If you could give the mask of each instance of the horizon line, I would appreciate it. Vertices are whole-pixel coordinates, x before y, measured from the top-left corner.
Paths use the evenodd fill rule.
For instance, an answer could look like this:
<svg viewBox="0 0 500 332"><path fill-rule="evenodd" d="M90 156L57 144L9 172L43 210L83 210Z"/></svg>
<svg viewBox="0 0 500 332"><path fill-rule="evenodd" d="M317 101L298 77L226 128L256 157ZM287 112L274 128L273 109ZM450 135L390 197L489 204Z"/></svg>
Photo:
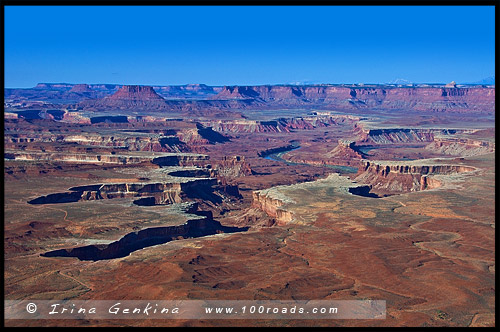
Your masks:
<svg viewBox="0 0 500 332"><path fill-rule="evenodd" d="M43 84L54 85L90 85L88 86L97 85L106 85L129 86L148 86L155 87L178 86L201 85L203 86L214 87L249 86L311 86L326 85L324 86L333 85L355 85L359 86L368 85L438 85L446 85L454 82L457 85L495 85L495 83L466 82L462 83L453 81L447 83L443 82L409 82L391 83L393 82L360 82L354 83L350 82L338 83L285 83L273 83L251 84L230 84L214 85L203 83L170 84L138 84L110 83L80 83L58 82L40 82L33 86L27 87L21 87L5 86L4 89L30 89L35 88L39 85Z"/></svg>

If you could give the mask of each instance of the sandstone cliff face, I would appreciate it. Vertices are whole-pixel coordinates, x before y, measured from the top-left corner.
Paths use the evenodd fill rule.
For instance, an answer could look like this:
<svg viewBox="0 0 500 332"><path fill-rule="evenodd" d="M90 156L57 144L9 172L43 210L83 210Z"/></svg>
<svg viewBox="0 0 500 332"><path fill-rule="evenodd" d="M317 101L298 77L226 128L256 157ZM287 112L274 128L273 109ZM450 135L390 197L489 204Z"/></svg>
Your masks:
<svg viewBox="0 0 500 332"><path fill-rule="evenodd" d="M432 175L446 175L467 172L476 170L475 168L461 165L445 165L431 164L427 165L421 164L402 163L377 161L378 162L364 160L354 180L358 182L371 185L373 189L383 192L397 193L410 192L440 187L441 183L439 180L433 178Z"/></svg>
<svg viewBox="0 0 500 332"><path fill-rule="evenodd" d="M217 120L215 121L205 122L206 124L211 126L214 130L218 132L235 133L242 133L247 132L251 133L272 132L279 132L288 131L281 124L276 121L263 121L241 120Z"/></svg>
<svg viewBox="0 0 500 332"><path fill-rule="evenodd" d="M190 152L190 147L180 140L177 136L129 137L107 136L89 134L77 135L61 135L39 134L30 135L25 134L6 135L4 138L4 147L7 149L16 149L19 143L51 143L55 142L62 143L68 143L66 151L70 153L74 153L83 152L90 147L97 148L117 148L132 151L176 152Z"/></svg>
<svg viewBox="0 0 500 332"><path fill-rule="evenodd" d="M225 86L222 91L219 92L213 99L252 99L260 96L260 92L256 91L255 87L243 86Z"/></svg>
<svg viewBox="0 0 500 332"><path fill-rule="evenodd" d="M213 167L213 175L222 180L222 181L226 181L228 179L234 179L239 177L251 175L252 171L250 166L245 160L244 156L236 156L230 157L224 156L223 159L215 163Z"/></svg>
<svg viewBox="0 0 500 332"><path fill-rule="evenodd" d="M350 161L354 159L362 159L363 157L362 153L356 150L356 143L353 141L347 141L342 139L338 141L338 145L332 150L325 155L329 158L342 160L346 161Z"/></svg>
<svg viewBox="0 0 500 332"><path fill-rule="evenodd" d="M276 225L285 225L293 220L293 213L285 209L280 208L285 204L290 202L285 199L281 199L278 197L274 197L265 192L259 191L253 191L253 201L252 206L261 210L265 212L269 216L276 219Z"/></svg>
<svg viewBox="0 0 500 332"><path fill-rule="evenodd" d="M83 149L85 147L118 148L131 151L173 152L203 152L203 145L221 143L228 141L229 139L223 135L214 131L209 127L197 126L191 123L187 123L183 128L176 129L144 130L136 130L132 129L138 124L130 124L125 124L130 128L131 132L118 132L111 135L86 132L79 134L62 134L38 133L9 133L4 136L4 146L7 148L17 149L16 144L29 142L54 143L52 142L65 143L70 143L66 146L69 152L74 145L78 145ZM106 123L102 123L103 126L113 126L114 124Z"/></svg>
<svg viewBox="0 0 500 332"><path fill-rule="evenodd" d="M443 184L442 182L435 178L436 177L425 175L427 176L422 176L420 180L420 190L424 190L437 188L442 186Z"/></svg>
<svg viewBox="0 0 500 332"><path fill-rule="evenodd" d="M157 157L152 160L152 163L156 164L160 166L198 166L203 165L210 159L208 155L188 153L184 153L182 154L174 154L166 156Z"/></svg>
<svg viewBox="0 0 500 332"><path fill-rule="evenodd" d="M449 155L467 157L491 153L495 152L495 144L491 142L484 141L471 139L457 138L436 138L424 148L434 152Z"/></svg>
<svg viewBox="0 0 500 332"><path fill-rule="evenodd" d="M82 86L77 87L73 84L50 84L42 83L31 89L6 89L5 94L11 101L22 102L28 100L36 101L52 99L67 99L69 104L75 104L76 108L91 109L113 109L130 108L156 110L170 110L195 113L213 113L216 108L220 114L225 109L296 107L317 107L348 110L368 108L442 112L480 113L493 115L495 110L495 89L491 87L425 87L365 86L325 85L305 86L283 85L243 86L211 87L200 85L151 87L98 84L88 85L88 89ZM154 89L167 98L175 99L166 100L156 93Z"/></svg>
<svg viewBox="0 0 500 332"><path fill-rule="evenodd" d="M389 162L369 161L365 160L362 162L363 166L359 171L367 171L374 172L383 176L385 176L391 173L408 174L417 174L421 175L434 174L448 174L466 172L475 170L475 168L461 165L432 165L412 164L408 164L393 162Z"/></svg>
<svg viewBox="0 0 500 332"><path fill-rule="evenodd" d="M133 86L122 86L118 91L108 98L110 100L143 101L152 100L156 100L163 101L164 99L157 94L152 87L148 86L137 86L131 85Z"/></svg>
<svg viewBox="0 0 500 332"><path fill-rule="evenodd" d="M362 124L355 124L355 130L360 142L365 142L377 144L410 143L428 143L424 148L430 151L442 154L467 157L495 152L495 145L493 142L461 137L465 134L472 134L478 130L471 129L429 129L405 128L364 129Z"/></svg>
<svg viewBox="0 0 500 332"><path fill-rule="evenodd" d="M91 163L118 164L123 165L143 163L152 163L161 166L196 166L204 163L209 160L209 156L200 154L186 153L160 153L160 156L150 155L140 155L136 156L126 155L76 153L40 152L32 152L27 151L23 152L9 152L10 159L17 160L44 160L68 162L82 162Z"/></svg>
<svg viewBox="0 0 500 332"><path fill-rule="evenodd" d="M346 116L326 115L318 115L314 116L289 118L280 118L268 121L242 120L220 120L204 121L202 122L216 131L221 132L235 133L242 132L256 133L267 132L289 132L292 130L310 130L318 128L349 123L354 124L358 118L351 118Z"/></svg>
<svg viewBox="0 0 500 332"><path fill-rule="evenodd" d="M83 124L91 124L91 122L90 118L84 116L78 112L65 112L64 116L63 114L62 122L76 123Z"/></svg>
<svg viewBox="0 0 500 332"><path fill-rule="evenodd" d="M141 199L135 204L142 205L153 205L179 203L184 201L193 191L204 192L213 192L213 186L217 185L217 180L212 178L205 179L192 179L180 182L134 183L99 184L93 185L74 187L70 188L70 192L58 193L51 194L39 197L29 201L30 204L50 204L74 202L88 200L93 200L122 198L145 197L150 199Z"/></svg>
<svg viewBox="0 0 500 332"><path fill-rule="evenodd" d="M467 132L463 130L439 129L428 129L406 128L395 128L373 129L365 129L359 124L356 129L361 142L366 142L378 144L405 143L413 143L432 142L436 136L452 135L458 133Z"/></svg>
<svg viewBox="0 0 500 332"><path fill-rule="evenodd" d="M103 163L116 164L133 164L145 162L149 162L152 158L133 156L107 155L96 154L64 153L23 152L17 152L12 154L14 155L14 160L48 160L52 161L75 162Z"/></svg>
<svg viewBox="0 0 500 332"><path fill-rule="evenodd" d="M407 87L403 88L384 86L386 87L361 87L327 86L227 86L217 95L212 98L217 99L252 100L269 104L294 105L303 105L326 104L330 107L353 108L378 107L388 109L411 109L419 111L452 111L459 112L467 110L472 111L494 113L495 92L494 88L482 88L476 87L472 88L434 87Z"/></svg>
<svg viewBox="0 0 500 332"><path fill-rule="evenodd" d="M95 108L99 109L103 108L126 109L124 108L145 109L166 109L168 106L164 99L156 93L152 87L148 86L123 86L112 95L100 99L83 101L79 103L79 106L85 108Z"/></svg>

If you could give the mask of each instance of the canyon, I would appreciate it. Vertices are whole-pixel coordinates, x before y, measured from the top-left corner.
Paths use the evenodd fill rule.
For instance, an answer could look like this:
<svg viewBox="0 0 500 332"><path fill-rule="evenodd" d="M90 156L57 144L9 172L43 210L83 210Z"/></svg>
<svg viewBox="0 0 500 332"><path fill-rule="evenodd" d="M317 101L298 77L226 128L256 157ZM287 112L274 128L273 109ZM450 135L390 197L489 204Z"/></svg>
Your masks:
<svg viewBox="0 0 500 332"><path fill-rule="evenodd" d="M4 291L6 300L43 299L181 300L198 299L235 300L386 300L387 308L385 320L255 320L125 320L129 326L294 326L349 327L430 326L495 326L495 86L469 85L326 84L310 85L212 86L201 84L162 86L99 84L41 83L30 89L4 89L4 116ZM8 326L113 326L113 320L8 320Z"/></svg>

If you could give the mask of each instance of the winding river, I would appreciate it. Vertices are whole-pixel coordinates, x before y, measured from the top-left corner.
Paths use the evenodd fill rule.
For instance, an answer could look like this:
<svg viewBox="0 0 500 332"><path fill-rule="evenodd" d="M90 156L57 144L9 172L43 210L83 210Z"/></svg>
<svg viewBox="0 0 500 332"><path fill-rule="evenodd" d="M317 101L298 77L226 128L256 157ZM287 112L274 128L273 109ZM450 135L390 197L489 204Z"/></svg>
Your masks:
<svg viewBox="0 0 500 332"><path fill-rule="evenodd" d="M339 165L329 165L325 164L319 165L307 163L301 163L291 162L283 158L283 155L291 151L296 150L301 148L301 146L291 145L286 147L280 148L278 152L265 153L265 152L261 153L261 157L265 159L281 162L283 162L289 165L306 165L320 167L326 167L332 169L336 172L340 174L355 173L358 171L358 168L354 167Z"/></svg>

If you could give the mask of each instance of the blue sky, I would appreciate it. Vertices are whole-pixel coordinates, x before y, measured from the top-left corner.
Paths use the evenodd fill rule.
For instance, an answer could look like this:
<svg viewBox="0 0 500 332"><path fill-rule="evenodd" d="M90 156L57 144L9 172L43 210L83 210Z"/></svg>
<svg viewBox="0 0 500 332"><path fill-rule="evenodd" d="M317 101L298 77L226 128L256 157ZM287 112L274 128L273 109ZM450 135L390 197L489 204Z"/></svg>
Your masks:
<svg viewBox="0 0 500 332"><path fill-rule="evenodd" d="M239 85L284 84L295 82L326 83L384 83L400 78L414 82L445 83L453 80L459 83L477 81L495 74L494 26L494 6L219 6L5 6L5 87L31 87L41 82L142 84L146 85L171 85L197 83L212 85Z"/></svg>

